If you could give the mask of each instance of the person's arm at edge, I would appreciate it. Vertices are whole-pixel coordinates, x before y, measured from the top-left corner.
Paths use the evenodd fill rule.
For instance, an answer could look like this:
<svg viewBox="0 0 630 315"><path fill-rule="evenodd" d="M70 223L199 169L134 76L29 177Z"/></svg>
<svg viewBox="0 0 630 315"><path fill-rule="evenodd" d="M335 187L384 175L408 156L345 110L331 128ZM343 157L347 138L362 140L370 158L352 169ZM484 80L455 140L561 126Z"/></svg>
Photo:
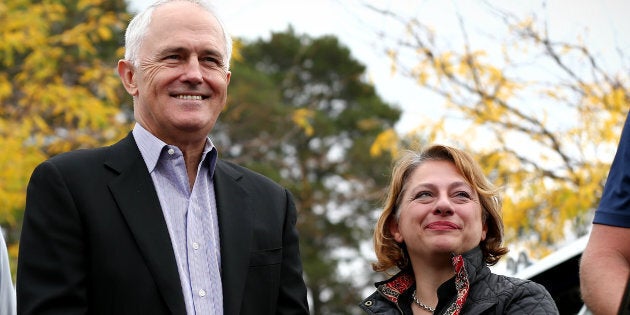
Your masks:
<svg viewBox="0 0 630 315"><path fill-rule="evenodd" d="M626 283L630 273L630 228L617 227L600 224L594 224L586 247L582 255L580 266L580 287L582 298L589 309L595 314L617 314Z"/></svg>

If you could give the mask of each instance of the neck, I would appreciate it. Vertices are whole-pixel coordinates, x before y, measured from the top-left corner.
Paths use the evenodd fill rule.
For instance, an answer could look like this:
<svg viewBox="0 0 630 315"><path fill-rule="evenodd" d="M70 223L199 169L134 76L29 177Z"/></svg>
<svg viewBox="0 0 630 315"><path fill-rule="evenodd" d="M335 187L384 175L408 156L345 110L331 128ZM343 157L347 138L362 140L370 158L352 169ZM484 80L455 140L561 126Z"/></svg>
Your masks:
<svg viewBox="0 0 630 315"><path fill-rule="evenodd" d="M188 149L188 150L180 148L183 153L184 159L189 181L189 187L192 191L196 178L197 174L198 166L201 160L201 156L203 151L203 147L200 149L192 149L194 150Z"/></svg>
<svg viewBox="0 0 630 315"><path fill-rule="evenodd" d="M450 261L450 254L448 257L439 259L432 258L431 260L421 259L412 259L411 263L414 271L416 287L416 298L422 303L434 309L438 302L437 289L438 291L439 286L454 276L454 271ZM418 303L414 303L418 307Z"/></svg>
<svg viewBox="0 0 630 315"><path fill-rule="evenodd" d="M201 160L201 157L206 144L207 138L206 134L199 133L198 135L192 135L190 134L178 136L163 137L157 136L163 141L168 144L176 146L182 151L189 179L190 188L192 189L196 178L198 165Z"/></svg>

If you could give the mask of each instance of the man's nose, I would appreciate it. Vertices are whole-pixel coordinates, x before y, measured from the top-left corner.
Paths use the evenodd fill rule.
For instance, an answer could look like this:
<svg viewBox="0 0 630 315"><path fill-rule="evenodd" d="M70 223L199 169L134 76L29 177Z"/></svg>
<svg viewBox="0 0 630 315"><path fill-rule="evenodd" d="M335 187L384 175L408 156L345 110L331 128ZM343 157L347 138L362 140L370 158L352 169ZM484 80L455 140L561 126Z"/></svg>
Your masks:
<svg viewBox="0 0 630 315"><path fill-rule="evenodd" d="M190 60L186 63L183 76L182 75L182 80L189 83L194 84L200 84L203 80L203 76L201 66L199 62L196 58L190 58Z"/></svg>

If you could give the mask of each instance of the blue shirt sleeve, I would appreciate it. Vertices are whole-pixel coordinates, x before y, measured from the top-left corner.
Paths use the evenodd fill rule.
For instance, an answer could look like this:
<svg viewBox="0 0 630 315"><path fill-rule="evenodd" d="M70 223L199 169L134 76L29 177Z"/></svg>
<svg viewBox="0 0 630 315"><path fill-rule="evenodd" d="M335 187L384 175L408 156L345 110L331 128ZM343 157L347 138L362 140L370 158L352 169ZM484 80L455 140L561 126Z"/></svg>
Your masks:
<svg viewBox="0 0 630 315"><path fill-rule="evenodd" d="M630 227L630 119L630 112L626 119L616 154L612 163L600 202L599 206L595 213L593 223L622 227Z"/></svg>

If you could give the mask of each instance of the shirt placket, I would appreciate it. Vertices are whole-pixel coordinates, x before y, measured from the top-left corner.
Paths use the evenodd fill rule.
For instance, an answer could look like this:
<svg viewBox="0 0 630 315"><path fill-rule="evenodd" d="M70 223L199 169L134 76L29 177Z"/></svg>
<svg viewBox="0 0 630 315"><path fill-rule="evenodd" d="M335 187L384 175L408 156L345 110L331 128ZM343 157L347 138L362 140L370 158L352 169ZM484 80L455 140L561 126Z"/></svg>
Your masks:
<svg viewBox="0 0 630 315"><path fill-rule="evenodd" d="M212 219L210 205L206 192L210 188L207 184L208 169L205 167L200 167L198 174L190 199L189 205L187 211L187 255L190 275L191 287L196 314L221 314L222 292L220 277L217 258L214 254L216 245L212 236L216 234L215 225Z"/></svg>

